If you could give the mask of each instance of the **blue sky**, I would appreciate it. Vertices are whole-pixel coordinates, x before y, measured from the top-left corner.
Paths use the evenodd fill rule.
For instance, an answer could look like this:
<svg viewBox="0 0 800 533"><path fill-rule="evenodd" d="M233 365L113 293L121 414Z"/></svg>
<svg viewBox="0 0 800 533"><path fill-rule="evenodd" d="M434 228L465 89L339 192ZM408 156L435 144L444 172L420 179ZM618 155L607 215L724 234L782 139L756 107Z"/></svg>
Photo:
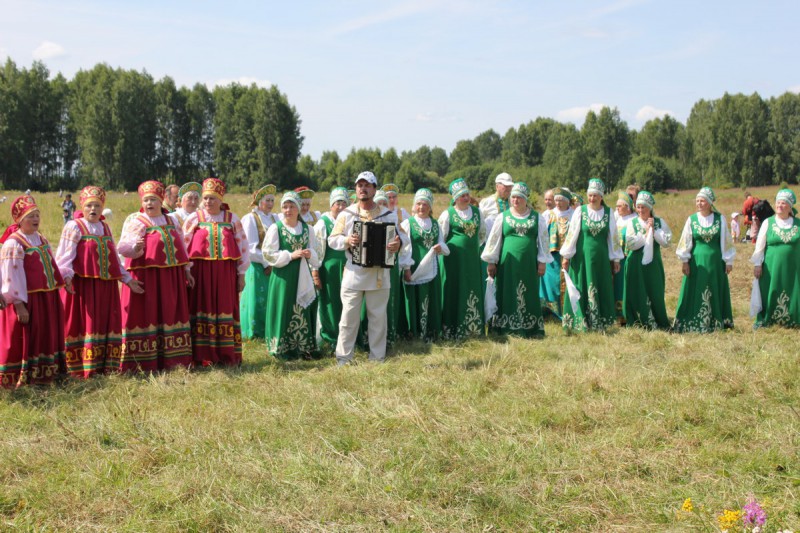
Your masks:
<svg viewBox="0 0 800 533"><path fill-rule="evenodd" d="M789 91L800 92L800 1L757 2L612 0L584 1L397 0L381 2L356 0L276 2L266 1L22 1L0 0L0 58L8 56L23 68L38 59L67 78L100 62L127 69L146 70L157 79L170 75L178 85L242 83L276 84L301 114L304 152L318 159L324 150L336 150L344 157L353 146L413 150L424 144L452 150L458 140L471 138L490 128L500 133L541 116L581 125L588 109L606 105L617 108L631 128L640 128L648 119L668 113L684 123L695 101L739 92L770 97Z"/></svg>

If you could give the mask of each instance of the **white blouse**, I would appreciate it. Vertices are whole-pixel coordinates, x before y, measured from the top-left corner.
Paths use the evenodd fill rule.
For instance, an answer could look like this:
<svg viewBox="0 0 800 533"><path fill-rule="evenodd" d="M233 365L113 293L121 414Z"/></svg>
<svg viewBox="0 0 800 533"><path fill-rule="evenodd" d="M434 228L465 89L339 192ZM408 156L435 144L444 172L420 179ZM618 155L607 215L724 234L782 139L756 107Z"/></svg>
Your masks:
<svg viewBox="0 0 800 533"><path fill-rule="evenodd" d="M72 220L65 224L55 257L56 262L60 272L65 281L74 277L74 270L72 266L77 254L78 245L81 239L81 232L77 222ZM88 229L90 234L97 236L104 235L104 227L101 221L91 223L84 219L84 223ZM131 277L128 271L121 265L122 277L121 281L126 284L130 281Z"/></svg>
<svg viewBox="0 0 800 533"><path fill-rule="evenodd" d="M497 264L501 254L503 243L503 218L505 213L498 216L490 231L481 259L486 263ZM538 247L537 258L537 262L542 263L551 263L553 258L549 250L549 234L547 221L542 215L538 215L538 232L537 241ZM530 209L524 214L518 218L527 218L530 213ZM515 216L509 211L510 216Z"/></svg>
<svg viewBox="0 0 800 533"><path fill-rule="evenodd" d="M236 214L231 213L231 223L233 227L236 243L239 249L240 257L237 261L237 273L244 276L250 264L250 258L248 248L248 240L244 233L241 222ZM190 214L184 223L183 227L185 244L187 251L193 235L199 224L199 213L202 209L198 209L195 213ZM225 211L212 215L204 211L204 216L206 221L220 223L225 221Z"/></svg>
<svg viewBox="0 0 800 533"><path fill-rule="evenodd" d="M287 266L292 260L291 255L292 251L284 250L280 250L279 228L277 224L273 224L268 229L262 247L262 253L266 264L275 268L281 268ZM308 264L314 269L318 269L321 263L317 251L317 246L314 228L309 226L309 239L308 248L311 252L311 256L308 260ZM299 222L293 227L283 223L284 227L293 235L298 236L302 234L302 229L303 225Z"/></svg>
<svg viewBox="0 0 800 533"><path fill-rule="evenodd" d="M577 207L571 217L568 231L566 236L565 241L560 250L560 254L563 258L570 259L577 253L577 243L581 230L582 209ZM610 213L608 224L609 224L607 242L609 259L613 261L620 261L623 257L623 253L619 243L619 239L615 219ZM604 207L596 210L587 204L587 214L590 220L597 222L601 221L604 215Z"/></svg>
<svg viewBox="0 0 800 533"><path fill-rule="evenodd" d="M441 214L438 220L441 234L442 234L445 241L448 237L450 232L450 224L449 209L445 209ZM468 206L465 210L461 210L457 207L453 206L456 213L462 220L467 221L471 220L473 215L472 210L472 206ZM487 234L487 229L486 220L482 219L478 230L479 244L483 245L486 240Z"/></svg>
<svg viewBox="0 0 800 533"><path fill-rule="evenodd" d="M722 258L727 265L732 266L735 258L736 252L732 238L724 215L720 214L720 242ZM693 242L691 223L691 216L686 221L678 244L675 252L683 263L689 262L692 256ZM697 213L698 221L701 227L708 228L712 226L714 222L714 214L713 212L706 216Z"/></svg>
<svg viewBox="0 0 800 533"><path fill-rule="evenodd" d="M785 230L789 228L794 224L795 220L793 216L790 216L785 219L776 216L769 218L760 226L755 245L755 249L750 260L754 266L762 266L764 261L767 244L767 234L771 224L775 224L780 228Z"/></svg>
<svg viewBox="0 0 800 533"><path fill-rule="evenodd" d="M644 247L647 235L652 229L647 227L647 221L639 217L634 217L627 222L626 235L626 249L633 251ZM671 245L672 233L665 220L659 217L654 217L661 221L661 227L653 232L653 239L662 247L667 248ZM636 232L633 222L638 218L640 232Z"/></svg>
<svg viewBox="0 0 800 533"><path fill-rule="evenodd" d="M178 239L176 239L175 246L180 246L185 248L184 241L184 235L181 226L174 215L160 215L151 217L145 213L133 213L126 218L120 239L117 245L117 250L121 257L134 259L144 255L144 247L137 253L134 249L137 242L144 239L146 232L146 226L138 219L139 215L143 217L153 225L165 225L170 224L174 225L178 235ZM185 271L190 272L192 264L191 262L184 265Z"/></svg>
<svg viewBox="0 0 800 533"><path fill-rule="evenodd" d="M410 268L414 263L412 256L411 232L410 219L405 219L400 224L401 228L407 236L407 241L403 241L400 257L400 268L405 269ZM426 232L430 230L432 226L432 220L430 217L424 218L414 215L413 217L422 230ZM437 244L442 248L442 255L450 255L450 250L444 240L444 236L440 226L439 236Z"/></svg>
<svg viewBox="0 0 800 533"><path fill-rule="evenodd" d="M258 226L259 222L256 217L258 217L266 230L279 219L273 214L265 214L259 208L254 208L251 213L244 215L241 220L243 230L248 243L248 254L250 258L251 264L258 264L266 267L262 252L263 241L259 240L258 231Z"/></svg>
<svg viewBox="0 0 800 533"><path fill-rule="evenodd" d="M0 274L2 278L1 292L7 304L27 303L27 281L24 266L25 251L23 247L16 239L8 238L0 249ZM39 246L43 243L38 231L30 235L22 234L32 246Z"/></svg>

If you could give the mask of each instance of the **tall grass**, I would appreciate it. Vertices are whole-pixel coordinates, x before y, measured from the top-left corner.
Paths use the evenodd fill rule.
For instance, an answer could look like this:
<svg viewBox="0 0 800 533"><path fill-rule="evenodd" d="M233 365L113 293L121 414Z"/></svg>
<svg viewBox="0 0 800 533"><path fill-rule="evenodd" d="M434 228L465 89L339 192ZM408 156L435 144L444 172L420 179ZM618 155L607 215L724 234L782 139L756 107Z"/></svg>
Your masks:
<svg viewBox="0 0 800 533"><path fill-rule="evenodd" d="M281 363L267 357L263 343L246 342L243 367L140 377L113 376L41 389L32 388L0 394L0 530L239 531L424 531L645 531L717 530L713 516L726 508L740 508L751 493L766 505L769 531L800 527L800 485L798 332L769 328L753 332L747 312L752 269L747 265L751 245L739 244L731 281L736 329L711 335L680 335L621 328L608 333L565 336L556 323L547 323L545 341L497 338L431 346L418 343L401 344L386 364L336 368L330 360ZM657 197L656 213L666 218L677 238L686 216L693 211L693 192ZM44 214L43 232L55 242L61 228L56 195L38 195ZM668 310L674 314L681 269L671 250L666 251ZM107 204L116 212L111 223L117 236L125 213L136 207L136 197L112 194ZM741 206L741 191L719 191L719 209L728 215ZM244 195L227 198L236 212L243 213L248 200ZM696 513L678 511L687 496L695 503ZM772 199L775 189L755 193Z"/></svg>

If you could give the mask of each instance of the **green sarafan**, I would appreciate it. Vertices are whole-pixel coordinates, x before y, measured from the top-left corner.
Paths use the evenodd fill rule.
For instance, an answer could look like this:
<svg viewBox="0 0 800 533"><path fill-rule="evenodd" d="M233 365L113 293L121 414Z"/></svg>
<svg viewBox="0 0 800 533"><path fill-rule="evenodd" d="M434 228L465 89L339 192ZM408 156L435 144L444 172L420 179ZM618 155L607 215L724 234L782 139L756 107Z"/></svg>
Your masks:
<svg viewBox="0 0 800 533"><path fill-rule="evenodd" d="M357 365L337 369L333 360L281 362L268 357L263 342L246 342L242 368L175 372L152 376L114 376L0 393L0 530L235 531L685 531L688 525L680 510L687 498L709 510L742 508L751 493L766 507L769 530L800 529L800 507L795 496L800 479L800 397L799 332L765 327L754 332L747 316L752 269L748 261L753 245L740 243L731 279L735 329L704 336L614 328L605 334L564 335L559 324L546 322L546 339L488 338L457 344L400 343L384 365L369 364L361 353ZM676 237L694 206L694 190L657 198L656 214L666 218ZM674 248L663 251L667 275L667 310L673 316L681 274ZM56 195L40 195L46 236L56 241L61 227ZM116 236L122 226L118 210L136 207L135 195L111 194ZM718 191L720 212L729 213L740 207L741 191ZM243 215L248 198L232 195L229 202ZM327 200L320 194L314 204L323 211ZM756 192L771 199L774 189ZM409 208L410 195L400 202Z"/></svg>

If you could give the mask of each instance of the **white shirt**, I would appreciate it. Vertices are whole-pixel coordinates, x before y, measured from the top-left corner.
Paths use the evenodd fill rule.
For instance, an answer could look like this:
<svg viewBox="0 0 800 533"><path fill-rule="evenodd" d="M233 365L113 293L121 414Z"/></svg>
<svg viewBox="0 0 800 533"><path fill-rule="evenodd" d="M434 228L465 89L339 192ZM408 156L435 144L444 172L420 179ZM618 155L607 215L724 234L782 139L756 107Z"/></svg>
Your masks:
<svg viewBox="0 0 800 533"><path fill-rule="evenodd" d="M502 217L498 217L490 232L483 252L480 258L485 262L491 264L498 264L501 253L503 244L503 230ZM549 250L549 234L547 222L543 215L538 215L537 256L537 262L542 263L551 263L553 258ZM530 208L522 216L513 218L528 218L530 212ZM509 214L513 216L509 209Z"/></svg>
<svg viewBox="0 0 800 533"><path fill-rule="evenodd" d="M266 214L258 208L254 208L251 212L242 217L241 222L243 230L248 242L248 252L251 263L267 266L262 253L263 240L259 240L259 220L266 230L278 220L274 213Z"/></svg>
<svg viewBox="0 0 800 533"><path fill-rule="evenodd" d="M441 232L445 241L448 237L450 232L450 222L449 209L445 209L440 216L438 220ZM481 245L486 241L486 237L489 229L482 214L481 217L481 222L478 229L479 244ZM454 205L453 207L456 213L462 220L467 221L471 220L473 216L472 206L467 206L466 210L460 210Z"/></svg>
<svg viewBox="0 0 800 533"><path fill-rule="evenodd" d="M724 215L720 214L720 243L722 258L727 265L732 266L735 258L736 252L732 238ZM678 244L675 252L683 263L689 262L692 256L693 242L691 223L691 216L686 221ZM697 215L698 221L701 227L708 228L712 226L714 222L714 212L705 217L698 212Z"/></svg>
<svg viewBox="0 0 800 533"><path fill-rule="evenodd" d="M757 237L754 251L750 261L755 266L762 266L764 261L767 244L767 234L772 224L776 224L781 229L785 230L791 228L795 221L795 218L791 214L788 218L783 219L775 215L761 224Z"/></svg>
<svg viewBox="0 0 800 533"><path fill-rule="evenodd" d="M646 237L650 230L647 226L647 221L640 217L636 216L629 219L627 223L626 234L626 249L631 251L640 249L645 246ZM657 218L661 223L661 227L655 230L653 235L654 239L661 247L668 248L671 242L672 237L672 233L665 220L659 217L654 217L654 222ZM635 232L634 223L635 218L639 220L639 232Z"/></svg>
<svg viewBox="0 0 800 533"><path fill-rule="evenodd" d="M332 233L328 238L328 245L333 249L346 251L347 261L343 274L342 287L347 289L359 291L390 289L391 280L391 270L378 267L365 268L352 263L352 258L347 241L352 234L353 222L359 218L363 220L376 220L397 224L396 213L390 211L386 208L377 205L370 211L364 210L356 205L351 206L341 212L337 218ZM398 264L407 264L410 259L403 257L401 245L401 257ZM405 242L402 233L400 232L401 243Z"/></svg>
<svg viewBox="0 0 800 533"><path fill-rule="evenodd" d="M576 208L570 219L570 224L565 241L560 250L560 254L563 258L570 259L577 253L576 245L581 231L583 209ZM614 217L609 215L609 223L607 242L609 259L613 261L620 261L624 256L621 248L619 244L619 238ZM595 222L601 221L604 215L605 208L601 206L598 210L593 209L589 204L586 208L588 218Z"/></svg>

